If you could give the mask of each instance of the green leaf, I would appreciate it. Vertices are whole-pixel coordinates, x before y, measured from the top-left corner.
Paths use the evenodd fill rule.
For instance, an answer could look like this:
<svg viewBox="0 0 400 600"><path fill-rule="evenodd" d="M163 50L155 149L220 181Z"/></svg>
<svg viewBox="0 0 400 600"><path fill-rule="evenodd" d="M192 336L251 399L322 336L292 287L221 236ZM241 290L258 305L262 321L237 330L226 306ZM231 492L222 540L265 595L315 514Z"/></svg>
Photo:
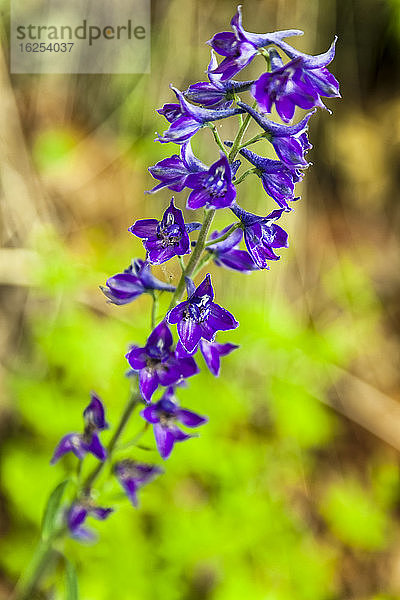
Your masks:
<svg viewBox="0 0 400 600"><path fill-rule="evenodd" d="M79 594L77 574L74 565L69 561L65 558L66 564L66 600L79 600Z"/></svg>
<svg viewBox="0 0 400 600"><path fill-rule="evenodd" d="M65 489L70 480L65 480L57 485L50 495L45 509L42 524L42 539L46 540L50 538L54 532L56 524L56 520L58 512L63 496Z"/></svg>

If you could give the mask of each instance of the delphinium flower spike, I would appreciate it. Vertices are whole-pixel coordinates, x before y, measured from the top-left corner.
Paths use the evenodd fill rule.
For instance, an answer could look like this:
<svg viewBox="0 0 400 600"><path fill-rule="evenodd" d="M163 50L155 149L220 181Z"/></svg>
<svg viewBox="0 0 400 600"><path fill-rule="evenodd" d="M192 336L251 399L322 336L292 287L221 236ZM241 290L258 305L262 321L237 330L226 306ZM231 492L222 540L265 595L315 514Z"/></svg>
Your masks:
<svg viewBox="0 0 400 600"><path fill-rule="evenodd" d="M60 487L54 490L59 498L63 525L46 538L46 551L42 560L47 560L52 550L50 542L68 533L80 540L92 538L92 533L84 526L87 518L106 519L114 508L103 507L97 479L107 461L113 466L106 472L114 474L133 505L137 506L139 489L163 472L159 466L138 461L135 446L131 443L124 447L119 442L137 404L146 405L140 415L153 426L158 451L164 460L169 457L175 444L194 436L180 426L193 430L206 423L207 418L189 409L180 407L175 396L177 388L200 371L193 356L199 349L211 374L219 375L221 358L239 347L232 342L216 342L216 332L236 329L239 323L228 310L215 303L210 273L194 283L199 273L211 259L215 265L236 271L236 278L256 270L269 268L269 262L279 260L276 249L288 247L288 233L277 223L283 214L291 215L291 203L297 199L295 188L310 163L304 158L311 146L307 134L310 119L318 107L325 108L321 98L340 97L339 84L327 68L334 58L336 38L327 52L314 56L303 53L289 45L285 39L303 34L300 30L292 29L260 34L243 29L240 5L231 22L232 30L215 34L209 42L213 50L207 71L208 81L190 84L184 92L172 87L178 101L164 104L158 111L169 123L168 129L156 139L162 143L172 142L181 145L180 153L161 160L149 168L150 175L158 181L150 193L166 188L178 193L188 189L187 209L204 209L203 223L185 223L181 205L172 200L161 218L139 219L130 227L131 233L143 240L146 257L134 260L129 268L109 278L102 290L109 302L117 306L129 303L146 292L152 299L150 334L143 346L132 345L126 355L130 368L130 380L134 389L106 448L100 443L100 433L108 427L101 400L94 394L84 413L85 426L82 433L69 433L57 444L51 463L55 462L71 451L79 460L76 473L69 479L74 482L74 496L70 494L68 503L61 502ZM239 182L254 174L260 178L265 191L279 208L258 216L238 205ZM193 153L190 139L203 128L211 128L218 149L205 163ZM159 280L152 273L150 264L163 265L174 256L178 256L182 274L176 286ZM237 133L226 149L215 123L239 114ZM235 81L231 79L258 56L263 70L255 80ZM268 140L276 152L278 161L251 151L247 147L262 139ZM311 111L293 125L282 125L266 117L274 105L285 124L294 119L296 106ZM32 570L26 584L24 600L31 597L40 574ZM97 457L96 466L86 476L81 462L88 453ZM158 300L161 292L172 294L168 310L162 314ZM211 229L216 211L220 217L227 215L227 225L221 224L216 232ZM261 128L260 133L246 140L246 135L250 123ZM250 107L239 94L250 91L256 100ZM239 155L251 163L252 167L241 174ZM169 326L177 324L177 332L174 336ZM192 243L188 234L197 230ZM232 224L232 212L239 220ZM187 300L182 300L186 284ZM222 57L219 65L214 52ZM162 393L157 392L159 386L166 388ZM248 198L244 193L240 205Z"/></svg>

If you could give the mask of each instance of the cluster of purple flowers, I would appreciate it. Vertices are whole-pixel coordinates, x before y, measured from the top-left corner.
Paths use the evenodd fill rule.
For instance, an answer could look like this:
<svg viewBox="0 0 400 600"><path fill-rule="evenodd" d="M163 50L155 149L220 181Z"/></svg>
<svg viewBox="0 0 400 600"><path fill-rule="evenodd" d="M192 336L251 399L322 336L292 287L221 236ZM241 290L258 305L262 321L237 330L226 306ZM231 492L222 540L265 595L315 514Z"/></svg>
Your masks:
<svg viewBox="0 0 400 600"><path fill-rule="evenodd" d="M180 385L200 371L195 358L199 349L212 375L219 375L221 358L237 348L236 344L216 342L217 332L238 328L238 322L230 312L214 301L214 291L209 272L196 287L191 276L211 259L217 266L243 273L269 268L269 262L280 258L275 251L288 246L288 234L278 223L283 213L289 213L295 200L295 184L301 180L309 164L305 155L311 147L307 133L310 118L318 108L326 108L321 98L340 97L338 83L327 67L334 58L336 38L327 52L317 56L306 55L289 45L283 38L301 35L302 31L290 30L259 34L244 31L240 7L231 22L232 31L217 33L208 43L212 49L207 71L208 81L193 83L184 92L172 87L177 102L164 104L157 112L168 120L168 129L156 138L161 143L173 142L180 145L180 151L150 167L149 172L158 182L149 194L167 188L177 194L187 189L186 208L190 210L204 209L205 221L185 223L184 215L172 198L160 220L154 218L137 220L128 230L143 241L145 260L136 259L128 269L109 278L102 290L110 302L119 305L130 303L145 292L155 299L162 293L173 293L170 309L158 323L154 323L145 345L132 345L126 355L131 371L138 378L138 387L145 407L140 414L153 428L156 445L162 460L169 457L176 443L188 440L192 435L179 427L196 428L206 423L208 418L180 406L176 396ZM67 452L73 452L80 461L89 452L102 462L108 455L97 434L107 427L101 401L93 394L91 402L84 412L85 428L83 433L71 433L64 437L55 450L53 463ZM113 471L133 505L137 506L137 490L163 471L158 466L125 459L114 464ZM256 215L243 209L237 202L237 186L251 172L259 177L266 194L279 206L264 216ZM68 527L74 536L84 538L91 534L82 526L87 516L104 520L113 509L94 506L89 497L81 497L70 507L67 518ZM194 155L190 139L202 128L211 129L219 149L219 155L209 167ZM174 258L179 257L183 271L181 280L176 288L157 279L151 272L152 265L159 265ZM222 142L213 122L237 116L240 127L235 140ZM248 65L258 55L268 69L256 80L237 81L232 78ZM222 208L238 219L219 231L208 232L213 214ZM276 155L275 159L260 156L246 147L261 140L269 142ZM242 138L251 120L260 127L260 133L245 143ZM290 124L297 108L310 110L297 124ZM241 164L238 154L252 166L244 174L237 175ZM284 125L267 118L274 106ZM253 101L251 106L240 98L243 93L251 94ZM197 240L191 241L189 235L200 229ZM164 389L157 400L152 400L160 386ZM176 341L170 327L176 325ZM186 285L187 299L181 299ZM219 65L215 54L223 57ZM187 254L189 258L185 266L183 259Z"/></svg>

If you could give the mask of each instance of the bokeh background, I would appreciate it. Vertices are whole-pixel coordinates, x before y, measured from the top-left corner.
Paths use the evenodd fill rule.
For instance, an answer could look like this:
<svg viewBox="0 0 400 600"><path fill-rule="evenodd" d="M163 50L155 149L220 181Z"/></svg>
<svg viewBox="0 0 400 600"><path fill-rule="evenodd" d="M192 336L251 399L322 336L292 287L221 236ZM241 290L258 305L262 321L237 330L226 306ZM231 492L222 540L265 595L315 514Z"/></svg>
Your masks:
<svg viewBox="0 0 400 600"><path fill-rule="evenodd" d="M311 122L312 166L301 188L302 199L284 220L291 246L269 270L246 276L211 268L218 300L233 311L242 326L232 334L219 337L242 345L225 361L218 381L204 371L181 392L181 403L210 417L199 438L177 446L166 465L166 474L142 491L140 509L135 512L126 500L108 521L98 526L99 542L86 548L69 539L63 549L77 567L83 600L348 600L394 600L400 598L400 488L399 465L400 435L400 309L399 211L400 103L399 90L400 0L254 0L243 2L244 24L250 32L299 27L307 33L292 43L307 53L324 52L336 33L339 37L332 71L341 82L342 101L326 101L335 114L319 112ZM8 5L1 2L3 51L0 60L0 174L1 178L0 345L1 375L0 598L8 598L37 541L42 511L50 491L74 465L73 458L51 468L48 461L60 435L81 427L81 413L93 388L106 402L110 422L114 425L129 393L124 355L129 342L143 343L149 329L149 297L124 307L108 306L97 286L142 253L141 245L126 231L135 219L160 215L170 198L168 190L151 197L142 193L153 184L146 167L171 154L172 147L153 143L154 131L164 131L165 123L153 110L171 99L170 82L181 89L202 78L210 55L205 40L227 27L237 5L224 0L152 0L152 71L150 75L8 75ZM249 178L239 187L241 205L262 214L274 208L257 181ZM46 579L37 598L65 598L62 567ZM130 453L141 460L158 461L150 430ZM209 131L198 134L193 147L205 162L215 160ZM178 266L170 262L157 271L166 281L178 277ZM142 429L138 417L130 424L127 440ZM105 486L105 493L119 501L119 489ZM218 225L226 224L229 217L218 214ZM182 208L187 196L176 198ZM266 142L253 150L266 151Z"/></svg>

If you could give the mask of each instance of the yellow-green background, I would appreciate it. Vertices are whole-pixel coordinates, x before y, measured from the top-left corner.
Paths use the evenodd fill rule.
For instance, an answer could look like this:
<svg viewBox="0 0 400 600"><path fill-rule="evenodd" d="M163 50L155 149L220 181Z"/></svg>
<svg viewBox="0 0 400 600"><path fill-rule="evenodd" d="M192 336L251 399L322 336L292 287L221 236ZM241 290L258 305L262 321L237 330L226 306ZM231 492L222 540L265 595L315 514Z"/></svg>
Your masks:
<svg viewBox="0 0 400 600"><path fill-rule="evenodd" d="M245 28L254 32L298 27L307 33L294 43L304 52L322 53L338 33L337 57L331 67L341 84L342 100L326 101L335 114L320 112L311 122L312 166L300 188L302 199L283 220L291 246L269 270L247 276L211 268L218 301L235 313L241 328L218 338L241 344L241 348L223 361L221 378L215 380L205 369L180 392L181 403L210 417L199 438L178 445L165 465L166 474L141 491L139 511L125 501L107 522L92 525L99 532L98 544L87 547L70 540L59 547L78 568L82 600L394 600L400 597L400 480L399 337L400 325L398 165L400 152L399 62L400 4L398 0L273 0L243 2ZM42 510L50 490L76 465L73 456L52 468L48 461L60 435L81 428L81 413L93 388L104 400L109 421L115 425L129 392L124 355L129 342L143 343L149 331L149 296L124 307L108 306L97 286L142 253L141 244L126 231L136 218L160 216L172 194L144 195L153 183L146 168L177 149L152 142L155 130L164 131L165 121L153 111L171 98L169 82L184 90L191 82L202 80L210 53L204 41L227 27L236 5L228 1L173 0L152 2L152 75L8 75L7 4L3 4L3 53L0 66L0 173L1 177L0 346L1 371L0 598L8 598L37 541ZM262 215L275 208L257 180L247 179L239 188L239 204ZM54 575L47 577L37 598L64 599L62 562ZM211 163L217 156L207 129L197 136L193 146L204 161ZM180 269L173 260L156 270L161 278L175 280ZM122 500L116 484L106 485L98 501ZM160 461L155 450L132 449L129 454L141 460ZM136 416L125 437L132 438L142 425ZM229 224L229 214L218 214L217 225ZM150 430L140 442L154 449ZM254 76L262 66L261 58L249 70ZM253 150L269 151L266 141ZM176 197L183 209L186 192Z"/></svg>

